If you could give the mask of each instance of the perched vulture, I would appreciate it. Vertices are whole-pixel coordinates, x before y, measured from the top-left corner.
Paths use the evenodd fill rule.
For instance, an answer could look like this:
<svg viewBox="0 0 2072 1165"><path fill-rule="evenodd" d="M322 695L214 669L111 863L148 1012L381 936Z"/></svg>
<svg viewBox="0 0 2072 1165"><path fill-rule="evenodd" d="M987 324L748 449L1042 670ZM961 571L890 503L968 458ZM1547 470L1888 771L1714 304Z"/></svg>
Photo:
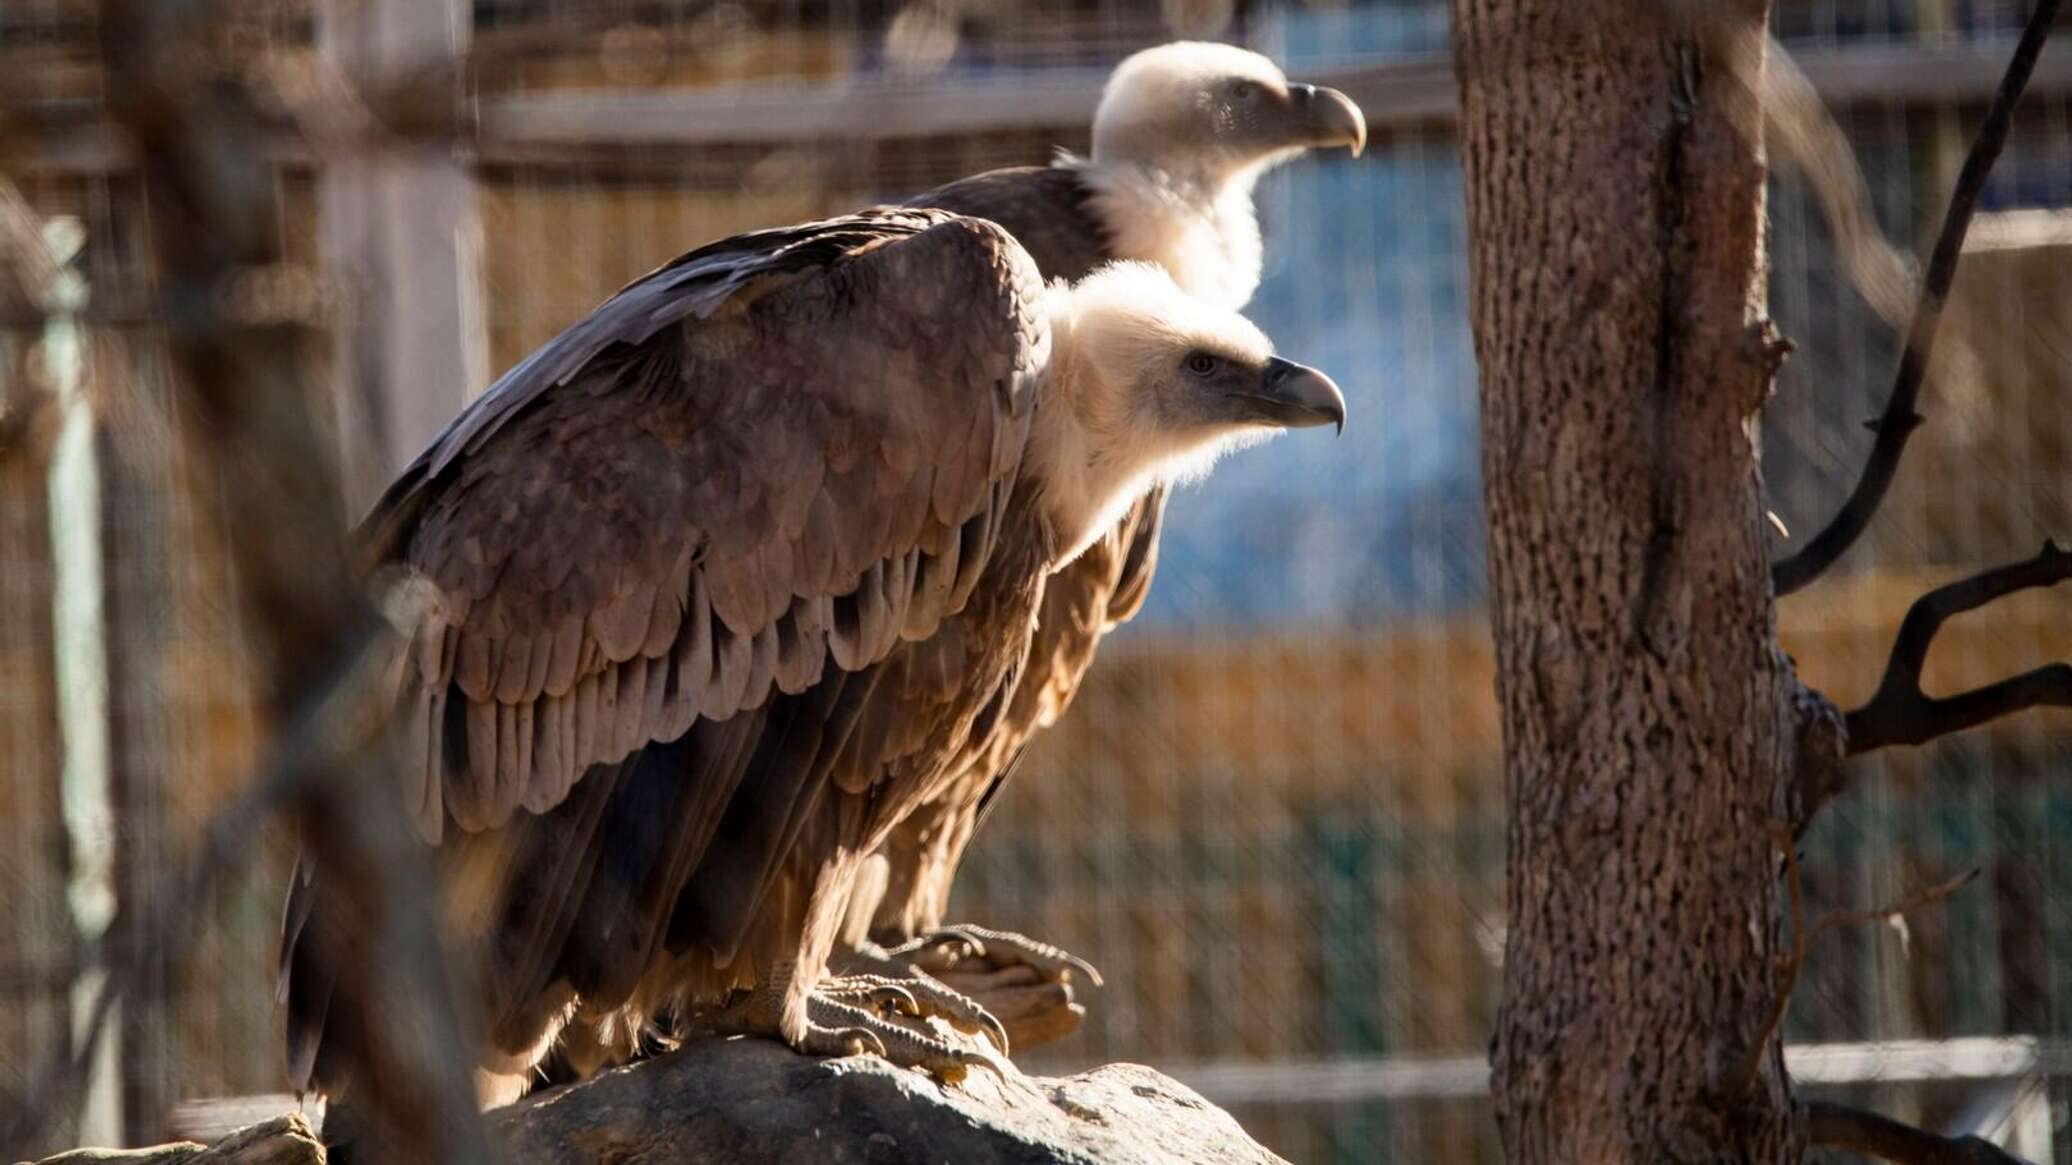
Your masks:
<svg viewBox="0 0 2072 1165"><path fill-rule="evenodd" d="M1062 157L1051 166L1002 169L963 179L914 198L907 203L991 219L1013 233L1047 279L1077 280L1104 262L1123 259L1156 262L1194 297L1236 310L1249 300L1261 277L1261 238L1253 207L1253 187L1263 172L1312 148L1365 148L1366 126L1359 107L1338 90L1288 82L1274 63L1259 54L1222 44L1181 41L1138 52L1115 69L1094 115L1091 158ZM1072 698L1104 633L1137 612L1155 566L1165 491L1155 488L1046 584L1036 638L1024 678L975 763L895 831L860 884L845 936L854 944L868 938L902 953L917 953L938 934L953 940L977 934L994 965L1024 962L1050 972L1079 961L1036 941L968 925L942 932L950 887L965 845L1034 731L1055 721Z"/></svg>
<svg viewBox="0 0 2072 1165"><path fill-rule="evenodd" d="M1156 266L1118 263L1074 285L1044 285L1027 253L994 223L942 211L886 210L739 236L701 248L637 281L514 368L439 435L378 502L359 534L370 561L426 599L399 670L403 790L446 875L442 918L474 973L488 1039L478 1063L485 1102L514 1097L557 1042L579 1071L625 1056L654 1022L676 1029L771 1034L810 1054L868 1050L951 1076L984 1059L901 1021L919 1013L998 1031L972 1001L922 981L827 977L826 966L859 865L906 816L969 766L1016 692L1046 575L1079 554L1155 483L1202 470L1222 449L1281 428L1343 422L1343 398L1324 375L1281 359L1243 317L1189 298ZM367 1003L340 987L333 952L353 937L328 914L323 870L303 866L291 887L282 951L289 1065L295 1086L335 1095L346 1086Z"/></svg>

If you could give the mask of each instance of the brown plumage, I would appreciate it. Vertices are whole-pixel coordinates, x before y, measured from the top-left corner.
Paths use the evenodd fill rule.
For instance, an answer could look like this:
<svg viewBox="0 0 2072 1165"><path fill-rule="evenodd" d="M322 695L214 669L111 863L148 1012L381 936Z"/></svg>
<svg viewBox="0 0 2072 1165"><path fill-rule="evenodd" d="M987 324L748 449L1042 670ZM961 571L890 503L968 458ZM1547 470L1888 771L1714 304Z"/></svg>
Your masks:
<svg viewBox="0 0 2072 1165"><path fill-rule="evenodd" d="M1027 656L1043 579L1156 481L1247 431L1342 419L1342 400L1321 376L1276 359L1243 319L1197 306L1148 268L1116 268L1072 289L1044 289L1027 254L994 224L944 212L887 210L733 238L699 249L635 283L520 364L446 429L379 501L359 534L369 569L429 596L400 666L401 786L425 841L440 847L448 931L474 972L488 1042L478 1055L485 1100L513 1097L558 1039L581 1068L629 1053L652 1022L775 1034L821 1054L867 1047L948 1072L978 1058L886 1020L877 1010L914 993L822 978L859 862L987 746ZM291 889L282 958L292 1082L334 1094L344 1087L368 1001L343 998L330 972L333 945L353 940L326 908L322 871L302 867ZM959 1021L989 1023L967 1000L923 995L921 1005Z"/></svg>
<svg viewBox="0 0 2072 1165"><path fill-rule="evenodd" d="M1029 252L1045 279L1077 280L1104 262L1128 258L1160 263L1187 292L1233 309L1248 300L1260 277L1259 237L1250 192L1264 170L1311 147L1364 148L1366 125L1356 105L1337 91L1290 84L1267 58L1231 46L1182 42L1141 52L1117 67L1096 114L1092 158L1062 157L1052 166L1007 168L969 177L913 198L906 205L941 208L998 222ZM892 948L942 928L961 853L1035 733L1061 715L1077 690L1103 636L1141 607L1155 568L1166 492L1159 487L1134 506L1119 524L1048 581L1026 677L973 770L952 780L942 796L910 815L880 852L882 879L865 882L853 907L850 931ZM995 941L994 961L1013 962L1014 951Z"/></svg>

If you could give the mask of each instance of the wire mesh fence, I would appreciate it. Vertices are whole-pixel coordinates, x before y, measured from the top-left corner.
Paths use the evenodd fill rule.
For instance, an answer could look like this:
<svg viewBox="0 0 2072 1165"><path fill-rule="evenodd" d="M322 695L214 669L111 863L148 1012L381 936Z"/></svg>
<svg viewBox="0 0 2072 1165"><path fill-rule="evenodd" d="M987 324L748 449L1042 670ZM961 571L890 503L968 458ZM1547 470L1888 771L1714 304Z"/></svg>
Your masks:
<svg viewBox="0 0 2072 1165"><path fill-rule="evenodd" d="M1180 35L1236 39L1355 93L1375 128L1366 157L1311 159L1272 175L1258 193L1269 261L1250 313L1285 350L1330 371L1347 390L1354 424L1342 441L1254 449L1173 501L1151 601L1108 645L1066 720L1042 739L967 856L952 915L1036 935L1091 958L1107 975L1079 1035L1018 1059L1034 1071L1127 1058L1191 1079L1292 1161L1495 1160L1495 1139L1476 1070L1494 1021L1504 933L1502 785L1483 594L1474 372L1444 4L1110 0L972 3L479 0L453 11L487 53L469 79L482 130L463 153L488 372L503 370L636 275L711 238L891 200L968 173L1081 149L1102 72L1130 50ZM161 329L148 313L150 223L134 176L96 128L91 18L55 0L0 11L0 57L25 130L0 137L0 164L43 224L75 224L88 307L72 340L29 295L0 304L0 1057L0 1101L22 1103L74 1025L113 902L184 912L179 948L150 952L75 1121L102 1140L161 1137L176 1101L280 1088L273 949L289 845L284 828L206 903L167 901L165 877L254 770L266 736L223 538L238 501L198 497L189 484L215 451L180 441ZM1860 762L1847 797L1806 838L1808 909L1872 908L1976 865L1985 876L1948 901L1890 924L1830 930L1815 941L1785 1029L1792 1044L1865 1048L1807 1076L1928 1124L1998 1121L2034 1160L2072 1159L2062 1045L2072 1034L2072 722L2033 714L1898 760ZM1832 578L1783 605L1783 637L1809 682L1846 702L1869 694L1904 606L1930 584L2072 535L2066 480L2072 437L2072 54L2046 56L1984 203L1950 311L1956 337L1929 381L1927 423L1871 535ZM1778 3L1774 29L1835 106L1887 236L1909 251L1930 233L2024 5L1953 0ZM1798 346L1764 420L1764 469L1779 522L1796 535L1819 525L1853 481L1898 356L1898 333L1851 285L1813 195L1784 169L1770 192L1771 310ZM1953 626L1931 666L1930 689L1972 684L2072 654L2061 598L2005 602ZM314 272L336 262L324 227L337 160L304 154L280 163L282 253ZM413 418L457 408L480 384L386 383L384 399L324 414L391 432L362 446L379 470L429 436ZM254 28L292 49L351 6L255 5ZM399 289L351 287L348 332ZM2028 1059L1972 1056L1965 1040L2018 1040ZM357 392L327 352L310 366ZM70 377L55 409L25 407Z"/></svg>

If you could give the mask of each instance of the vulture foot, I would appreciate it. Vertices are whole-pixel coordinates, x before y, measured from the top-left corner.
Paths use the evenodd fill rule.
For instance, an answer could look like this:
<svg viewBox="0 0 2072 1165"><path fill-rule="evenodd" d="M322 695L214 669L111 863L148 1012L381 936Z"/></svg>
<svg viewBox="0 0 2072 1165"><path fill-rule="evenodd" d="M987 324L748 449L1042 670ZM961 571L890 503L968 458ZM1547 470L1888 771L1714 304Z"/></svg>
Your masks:
<svg viewBox="0 0 2072 1165"><path fill-rule="evenodd" d="M1061 1039L1079 1028L1086 1011L1073 995L1075 980L1101 986L1102 977L1090 963L1052 945L1019 934L962 924L937 930L886 952L868 948L855 957L854 965L875 966L894 976L928 976L973 999L1001 1021L1014 1047L1027 1049Z"/></svg>
<svg viewBox="0 0 2072 1165"><path fill-rule="evenodd" d="M973 970L964 963L975 961L988 964L988 970L999 970L1015 966L1030 967L1045 979L1066 981L1077 974L1096 987L1104 985L1101 975L1091 963L1056 946L1020 934L965 924L943 928L887 953L895 957L905 957L923 970ZM947 965L929 965L947 959Z"/></svg>
<svg viewBox="0 0 2072 1165"><path fill-rule="evenodd" d="M885 1013L918 1019L941 1018L962 1029L980 1031L1004 1056L1010 1051L1009 1036L1003 1025L978 1002L916 969L911 978L859 975L831 980L823 984L819 992L822 998L853 1004L863 1002Z"/></svg>
<svg viewBox="0 0 2072 1165"><path fill-rule="evenodd" d="M901 1017L923 1018L932 1013L911 993L903 1001L873 1004L874 999L897 1000L886 993L883 984L860 988L857 995L845 996L846 980L832 980L809 997L807 1035L797 1046L803 1053L825 1055L874 1053L899 1066L922 1069L950 1083L960 1082L975 1066L1005 1077L996 1061L978 1051L964 1049L900 1022ZM866 1000L865 1007L848 1001L850 997ZM914 1013L902 1010L907 1001L915 1005Z"/></svg>
<svg viewBox="0 0 2072 1165"><path fill-rule="evenodd" d="M894 980L878 976L860 975L823 980L806 998L806 1026L791 1046L804 1054L819 1056L877 1055L900 1067L919 1068L953 1084L964 1079L975 1066L1005 1077L1000 1064L979 1050L961 1047L924 1027L932 1017L979 1029L1005 1053L1007 1036L1001 1025L972 1000L926 978ZM723 1033L785 1037L777 1017L782 1008L780 991L759 991L717 1018L713 1029Z"/></svg>

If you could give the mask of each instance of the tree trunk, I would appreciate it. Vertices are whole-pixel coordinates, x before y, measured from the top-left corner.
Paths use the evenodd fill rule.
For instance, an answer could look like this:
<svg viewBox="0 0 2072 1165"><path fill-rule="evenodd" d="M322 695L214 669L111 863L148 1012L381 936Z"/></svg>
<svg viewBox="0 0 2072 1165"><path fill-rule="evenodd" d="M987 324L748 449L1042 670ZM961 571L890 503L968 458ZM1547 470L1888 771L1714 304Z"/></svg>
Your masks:
<svg viewBox="0 0 2072 1165"><path fill-rule="evenodd" d="M1767 0L1453 0L1477 353L1481 371L1483 468L1508 809L1508 942L1493 1068L1499 1123L1511 1162L1796 1162L1803 1146L1773 1030L1775 1002L1786 988L1773 823L1786 820L1795 682L1776 641L1753 427L1781 351L1764 316L1763 156L1746 73L1759 67Z"/></svg>

